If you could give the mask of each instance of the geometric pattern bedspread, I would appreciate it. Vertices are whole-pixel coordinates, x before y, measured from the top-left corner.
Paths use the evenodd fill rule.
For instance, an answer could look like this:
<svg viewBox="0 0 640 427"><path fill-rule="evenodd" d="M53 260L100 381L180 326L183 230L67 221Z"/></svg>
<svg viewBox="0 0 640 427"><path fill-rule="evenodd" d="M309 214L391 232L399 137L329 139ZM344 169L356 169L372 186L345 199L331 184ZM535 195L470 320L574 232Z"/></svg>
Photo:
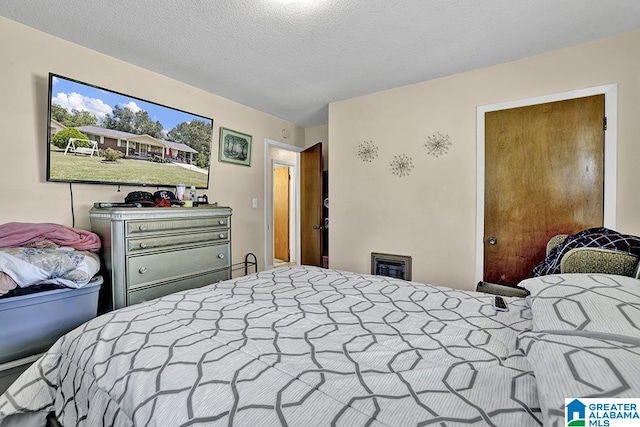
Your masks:
<svg viewBox="0 0 640 427"><path fill-rule="evenodd" d="M564 426L564 399L580 397L640 397L640 281L630 277L590 274L558 274L527 279L520 284L531 292L527 298L506 298L510 311L497 313L492 307L492 295L445 288L387 278L309 267L296 267L271 270L172 295L112 312L90 321L63 337L0 397L0 425L43 425L42 417L53 410L63 425L109 426L270 425L310 426L315 425L358 426L459 425Z"/></svg>
<svg viewBox="0 0 640 427"><path fill-rule="evenodd" d="M0 398L0 418L17 419L22 413L54 411L63 425L172 426L194 425L289 426L333 425L346 426L455 425L540 426L543 422L534 375L524 352L518 348L519 335L532 328L531 308L523 298L506 298L510 311L497 313L492 307L493 295L305 266L271 270L168 296L103 315L63 337Z"/></svg>

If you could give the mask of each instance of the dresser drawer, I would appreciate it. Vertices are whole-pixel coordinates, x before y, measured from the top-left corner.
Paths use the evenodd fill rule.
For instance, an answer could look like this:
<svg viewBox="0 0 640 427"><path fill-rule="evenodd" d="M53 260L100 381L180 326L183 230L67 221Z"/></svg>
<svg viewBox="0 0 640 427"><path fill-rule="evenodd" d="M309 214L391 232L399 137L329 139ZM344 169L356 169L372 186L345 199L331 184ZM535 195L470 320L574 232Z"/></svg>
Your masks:
<svg viewBox="0 0 640 427"><path fill-rule="evenodd" d="M212 218L199 218L183 219L157 220L126 221L126 235L130 236L142 233L170 231L201 228L224 227L229 227L229 217L216 217Z"/></svg>
<svg viewBox="0 0 640 427"><path fill-rule="evenodd" d="M220 242L229 241L229 229L209 230L200 231L195 233L191 232L168 236L142 237L131 238L127 239L127 251L129 254L145 250L165 248L190 244L194 244L219 241Z"/></svg>
<svg viewBox="0 0 640 427"><path fill-rule="evenodd" d="M198 276L190 277L156 286L141 289L129 292L127 298L127 305L135 304L147 301L180 291L204 286L218 282L229 278L228 270L224 270L218 271Z"/></svg>
<svg viewBox="0 0 640 427"><path fill-rule="evenodd" d="M201 273L229 266L229 243L215 245L156 253L147 255L129 256L126 261L127 265L126 273L128 290L153 284L155 282L176 280L182 277Z"/></svg>

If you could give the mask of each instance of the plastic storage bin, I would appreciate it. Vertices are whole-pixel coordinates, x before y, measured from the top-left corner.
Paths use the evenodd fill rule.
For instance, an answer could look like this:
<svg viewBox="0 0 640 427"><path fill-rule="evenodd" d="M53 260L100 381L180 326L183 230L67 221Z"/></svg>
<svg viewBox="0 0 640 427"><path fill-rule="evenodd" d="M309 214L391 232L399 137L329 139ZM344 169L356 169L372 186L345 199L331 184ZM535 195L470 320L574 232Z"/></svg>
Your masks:
<svg viewBox="0 0 640 427"><path fill-rule="evenodd" d="M101 276L95 276L88 284L78 289L69 288L42 292L8 298L0 299L0 356L0 364L44 352L61 336L96 316L99 290L103 280Z"/></svg>

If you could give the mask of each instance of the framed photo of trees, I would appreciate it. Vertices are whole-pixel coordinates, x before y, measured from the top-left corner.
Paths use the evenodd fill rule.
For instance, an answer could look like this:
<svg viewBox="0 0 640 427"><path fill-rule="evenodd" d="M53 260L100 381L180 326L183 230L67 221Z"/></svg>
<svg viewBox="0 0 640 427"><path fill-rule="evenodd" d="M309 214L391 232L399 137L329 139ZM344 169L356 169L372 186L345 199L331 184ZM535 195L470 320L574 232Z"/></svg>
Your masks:
<svg viewBox="0 0 640 427"><path fill-rule="evenodd" d="M252 136L226 128L221 127L220 130L219 153L219 161L222 162L231 163L246 166L250 166L251 158Z"/></svg>

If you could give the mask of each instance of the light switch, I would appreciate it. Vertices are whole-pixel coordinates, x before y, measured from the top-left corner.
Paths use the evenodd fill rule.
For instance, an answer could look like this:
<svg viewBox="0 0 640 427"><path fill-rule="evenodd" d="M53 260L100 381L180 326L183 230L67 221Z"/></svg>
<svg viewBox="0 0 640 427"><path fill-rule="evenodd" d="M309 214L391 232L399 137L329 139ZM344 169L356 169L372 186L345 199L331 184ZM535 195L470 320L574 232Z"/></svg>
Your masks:
<svg viewBox="0 0 640 427"><path fill-rule="evenodd" d="M252 201L252 207L254 208L258 208L258 200L257 198L253 198Z"/></svg>

